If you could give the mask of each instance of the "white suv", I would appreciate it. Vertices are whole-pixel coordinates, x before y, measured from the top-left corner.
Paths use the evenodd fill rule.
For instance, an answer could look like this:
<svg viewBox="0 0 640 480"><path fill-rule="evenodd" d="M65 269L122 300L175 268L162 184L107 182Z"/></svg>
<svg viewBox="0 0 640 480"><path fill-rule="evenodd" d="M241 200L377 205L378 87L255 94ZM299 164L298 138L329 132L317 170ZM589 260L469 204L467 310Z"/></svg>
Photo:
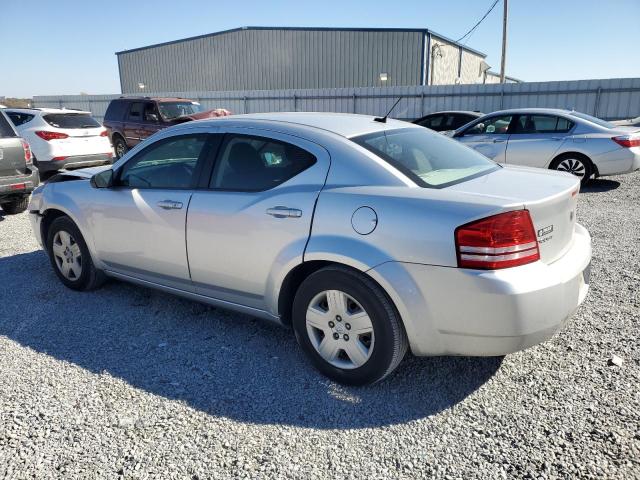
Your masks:
<svg viewBox="0 0 640 480"><path fill-rule="evenodd" d="M34 155L34 162L41 173L58 170L64 168L78 168L112 163L113 157L113 150L106 130L97 120L92 117L90 112L76 110L44 108L18 109L8 108L3 110L14 124L20 136L27 140Z"/></svg>

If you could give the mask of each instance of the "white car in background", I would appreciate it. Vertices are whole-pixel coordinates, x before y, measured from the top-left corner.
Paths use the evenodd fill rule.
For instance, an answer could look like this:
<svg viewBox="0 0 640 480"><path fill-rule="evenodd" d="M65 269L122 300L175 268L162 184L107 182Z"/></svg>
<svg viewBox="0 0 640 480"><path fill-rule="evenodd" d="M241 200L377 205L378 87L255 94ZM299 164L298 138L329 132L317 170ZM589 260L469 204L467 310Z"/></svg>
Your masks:
<svg viewBox="0 0 640 480"><path fill-rule="evenodd" d="M113 150L106 129L86 111L64 109L42 108L16 109L7 107L4 111L14 124L20 136L28 142L34 155L34 162L41 173L64 169L112 164L113 159Z"/></svg>

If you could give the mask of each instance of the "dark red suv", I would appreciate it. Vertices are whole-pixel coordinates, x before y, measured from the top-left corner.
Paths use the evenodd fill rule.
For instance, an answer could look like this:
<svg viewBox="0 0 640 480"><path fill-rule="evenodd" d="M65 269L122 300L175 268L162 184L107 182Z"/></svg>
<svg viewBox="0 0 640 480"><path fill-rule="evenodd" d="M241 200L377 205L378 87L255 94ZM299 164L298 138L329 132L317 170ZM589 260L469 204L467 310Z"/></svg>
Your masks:
<svg viewBox="0 0 640 480"><path fill-rule="evenodd" d="M181 98L147 97L121 97L111 101L106 111L103 123L108 132L117 157L121 157L131 148L156 132L164 128L189 121L230 115L230 111L223 109L203 110L200 104L193 100Z"/></svg>

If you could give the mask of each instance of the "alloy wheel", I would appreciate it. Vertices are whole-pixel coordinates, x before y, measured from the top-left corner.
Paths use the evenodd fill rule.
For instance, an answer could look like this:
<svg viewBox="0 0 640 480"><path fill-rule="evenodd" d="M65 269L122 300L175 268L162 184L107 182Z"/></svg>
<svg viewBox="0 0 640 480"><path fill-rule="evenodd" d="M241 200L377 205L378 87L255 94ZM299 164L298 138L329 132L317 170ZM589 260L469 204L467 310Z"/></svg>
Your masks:
<svg viewBox="0 0 640 480"><path fill-rule="evenodd" d="M327 362L336 367L344 369L353 369L363 366L369 359L373 351L375 338L371 319L365 310L353 297L339 290L327 290L319 293L311 300L306 313L306 329L311 343L319 355Z"/></svg>
<svg viewBox="0 0 640 480"><path fill-rule="evenodd" d="M559 171L565 171L571 173L576 176L583 179L586 173L586 168L583 162L580 159L568 158L563 160L558 164L557 169Z"/></svg>
<svg viewBox="0 0 640 480"><path fill-rule="evenodd" d="M80 247L72 235L62 229L54 234L52 249L56 265L63 276L69 280L74 281L78 280L82 273L82 257Z"/></svg>

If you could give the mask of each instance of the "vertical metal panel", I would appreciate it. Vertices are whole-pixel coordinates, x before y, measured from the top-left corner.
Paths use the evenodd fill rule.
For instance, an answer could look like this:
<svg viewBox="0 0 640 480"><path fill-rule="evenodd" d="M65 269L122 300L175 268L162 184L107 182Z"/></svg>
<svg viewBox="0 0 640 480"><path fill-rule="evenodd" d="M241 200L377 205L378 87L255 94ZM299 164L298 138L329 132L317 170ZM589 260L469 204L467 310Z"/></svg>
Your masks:
<svg viewBox="0 0 640 480"><path fill-rule="evenodd" d="M502 108L537 107L572 108L590 114L596 114L596 100L598 96L598 117L608 119L628 118L640 115L640 78L627 79L589 80L561 82L537 82L512 84L408 86L385 87L333 88L270 90L218 91L206 90L150 92L145 94L161 96L177 96L199 99L205 108L226 108L236 113L252 112L283 111L333 111L379 115L386 113L399 96L405 96L391 115L397 118L414 118L430 112L449 109L474 110L489 112ZM91 111L97 119L102 119L110 101L120 95L74 95L70 96L34 96L34 105L38 107L75 108Z"/></svg>
<svg viewBox="0 0 640 480"><path fill-rule="evenodd" d="M414 85L421 82L423 54L423 31L312 30L280 29L246 29L120 53L119 58L122 88L124 93L139 93L138 83L145 83L149 91L238 90L298 88L327 88L336 87ZM386 85L380 84L379 73L388 73Z"/></svg>

